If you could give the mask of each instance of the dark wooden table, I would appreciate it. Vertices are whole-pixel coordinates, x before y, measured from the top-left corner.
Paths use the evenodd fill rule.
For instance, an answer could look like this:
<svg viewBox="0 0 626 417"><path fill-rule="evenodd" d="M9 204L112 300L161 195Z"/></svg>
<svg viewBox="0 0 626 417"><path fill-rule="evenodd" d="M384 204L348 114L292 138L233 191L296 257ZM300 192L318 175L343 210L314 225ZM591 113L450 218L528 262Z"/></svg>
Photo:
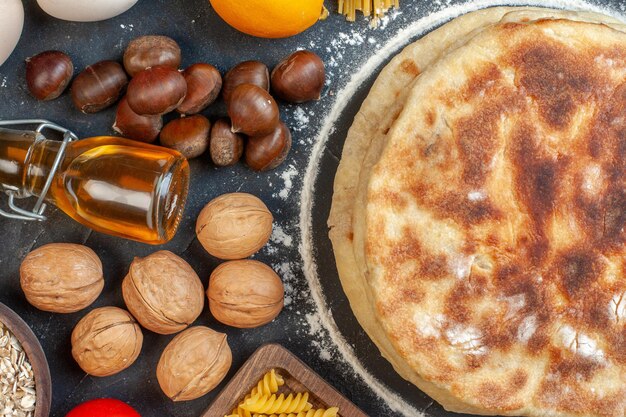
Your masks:
<svg viewBox="0 0 626 417"><path fill-rule="evenodd" d="M233 352L233 365L227 381L260 345L267 342L280 343L294 353L371 416L401 416L390 410L354 372L334 347L326 333L317 329L316 312L302 269L299 222L300 198L304 174L318 130L340 90L371 55L385 45L385 41L411 22L450 5L469 2L404 0L400 14L386 21L384 30L372 30L364 18L351 25L335 14L302 34L288 39L268 40L246 36L227 26L212 10L207 0L142 0L128 12L111 20L95 23L75 23L58 20L43 13L34 0L24 0L26 19L23 36L15 52L0 69L0 119L46 118L73 130L81 137L113 133L114 108L89 116L81 114L73 107L67 93L54 102L40 103L31 98L25 88L24 59L47 49L62 49L73 58L77 72L92 63L106 59L120 60L127 42L138 36L148 34L165 34L177 40L183 49L183 67L198 62L210 62L223 72L240 61L257 58L272 67L284 56L299 48L307 48L321 55L327 64L329 84L321 101L300 106L281 105L282 116L293 131L294 147L286 163L273 172L256 174L243 165L217 170L205 156L192 161L192 181L189 200L179 232L171 242L158 248L91 232L55 209L49 210L49 220L44 224L10 221L0 217L0 301L15 310L31 327L40 340L49 361L53 382L52 417L61 417L76 404L92 398L115 397L130 403L145 417L199 417L226 382L213 392L197 400L184 403L172 403L162 394L155 377L155 369L162 350L173 336L162 336L146 331L142 354L133 366L117 375L106 378L91 378L79 369L70 354L70 335L74 326L87 311L66 315L56 315L39 311L27 303L19 285L19 266L24 256L32 249L51 242L72 242L85 244L95 250L103 261L106 281L103 293L90 308L112 305L122 307L121 282L133 257L147 255L159 249L169 249L188 261L207 285L209 274L220 262L207 254L196 240L194 231L195 217L210 199L227 192L241 191L259 195L273 211L278 234L255 258L273 266L286 282L288 305L276 321L259 329L243 330L228 328L216 322L206 308L197 322L227 333ZM322 161L313 222L321 229L316 232L315 245L324 273L320 275L331 312L345 337L369 371L416 407L434 416L450 415L418 390L399 378L362 331L351 312L337 279L329 244L323 227L332 191L331 186L340 153L347 128L376 75L377 69L359 89L345 108L330 140L328 154ZM222 104L213 106L203 113L213 119L225 113ZM336 2L327 0L326 5L333 13L336 9ZM621 0L606 1L619 11ZM4 208L7 200L0 196L0 203Z"/></svg>

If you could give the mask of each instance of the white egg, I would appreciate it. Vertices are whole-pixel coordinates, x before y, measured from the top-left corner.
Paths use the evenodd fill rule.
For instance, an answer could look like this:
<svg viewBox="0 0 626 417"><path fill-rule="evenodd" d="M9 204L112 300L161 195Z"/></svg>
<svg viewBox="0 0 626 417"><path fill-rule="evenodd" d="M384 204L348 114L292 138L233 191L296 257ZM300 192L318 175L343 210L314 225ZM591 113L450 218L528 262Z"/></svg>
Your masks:
<svg viewBox="0 0 626 417"><path fill-rule="evenodd" d="M13 51L18 42L22 32L24 20L24 10L21 0L0 0L0 66L4 63Z"/></svg>
<svg viewBox="0 0 626 417"><path fill-rule="evenodd" d="M138 0L37 0L39 5L46 13L57 18L70 21L83 22L91 22L105 20L116 16L125 12L137 3Z"/></svg>

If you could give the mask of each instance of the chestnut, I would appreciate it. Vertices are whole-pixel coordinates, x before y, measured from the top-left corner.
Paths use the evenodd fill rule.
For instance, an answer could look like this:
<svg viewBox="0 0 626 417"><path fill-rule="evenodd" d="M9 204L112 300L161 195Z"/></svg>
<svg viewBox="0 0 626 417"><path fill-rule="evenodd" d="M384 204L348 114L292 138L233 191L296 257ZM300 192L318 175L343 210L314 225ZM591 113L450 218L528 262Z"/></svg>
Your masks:
<svg viewBox="0 0 626 417"><path fill-rule="evenodd" d="M219 71L213 65L202 63L198 63L191 66L184 71L183 75L187 84L187 95L181 104L178 106L177 111L182 114L193 114L198 113L215 101L222 87L222 79Z"/></svg>
<svg viewBox="0 0 626 417"><path fill-rule="evenodd" d="M235 88L242 84L253 84L269 92L270 82L269 70L266 65L258 61L245 61L238 64L227 72L224 77L222 92L222 97L227 104L230 100L230 97Z"/></svg>
<svg viewBox="0 0 626 417"><path fill-rule="evenodd" d="M201 115L194 115L173 120L166 125L161 132L160 137L160 143L164 146L178 151L188 159L194 158L203 154L208 147L211 124L207 118Z"/></svg>
<svg viewBox="0 0 626 417"><path fill-rule="evenodd" d="M247 165L254 170L259 171L264 171L273 169L280 165L286 158L291 148L292 142L292 137L289 129L281 120L276 129L268 135L248 138L245 151L245 160Z"/></svg>
<svg viewBox="0 0 626 417"><path fill-rule="evenodd" d="M271 76L272 91L274 95L283 100L293 103L300 103L312 100L319 100L325 81L325 71L324 64L320 57L314 53L306 50L300 50L283 59L273 70Z"/></svg>
<svg viewBox="0 0 626 417"><path fill-rule="evenodd" d="M154 142L160 133L163 123L161 116L144 116L136 114L129 106L125 96L120 102L117 109L115 122L112 128L124 137L130 139L150 143Z"/></svg>
<svg viewBox="0 0 626 417"><path fill-rule="evenodd" d="M269 93L263 89L253 84L242 84L235 89L232 94L227 106L227 111L232 123L232 131L236 133L240 132L250 136L261 136L269 134L274 131L279 121L279 110L275 101Z"/></svg>
<svg viewBox="0 0 626 417"><path fill-rule="evenodd" d="M133 111L141 115L158 115L168 113L175 109L181 104L185 97L187 92L187 84L183 75L176 70L163 66L155 66L140 72L133 77L129 84L127 93L128 103Z"/></svg>
<svg viewBox="0 0 626 417"><path fill-rule="evenodd" d="M149 36L142 36L131 41L125 50L123 60L125 69L131 77L144 70L150 67L157 66L166 66L176 70L179 68L181 61L181 50L178 44L172 39L166 36L161 36L151 35Z"/></svg>
<svg viewBox="0 0 626 417"><path fill-rule="evenodd" d="M74 79L71 89L71 96L74 104L82 113L96 113L108 107L117 101L128 83L128 78L123 68L118 62L112 61L102 61L89 66Z"/></svg>
<svg viewBox="0 0 626 417"><path fill-rule="evenodd" d="M26 79L28 89L33 96L39 100L46 101L56 99L61 95L68 85L73 75L74 67L71 58L63 52L57 51L46 51L26 59Z"/></svg>
<svg viewBox="0 0 626 417"><path fill-rule="evenodd" d="M210 144L210 155L212 160L215 165L221 167L234 165L240 160L244 150L244 140L242 136L231 131L231 124L228 119L222 118L215 122L211 131Z"/></svg>

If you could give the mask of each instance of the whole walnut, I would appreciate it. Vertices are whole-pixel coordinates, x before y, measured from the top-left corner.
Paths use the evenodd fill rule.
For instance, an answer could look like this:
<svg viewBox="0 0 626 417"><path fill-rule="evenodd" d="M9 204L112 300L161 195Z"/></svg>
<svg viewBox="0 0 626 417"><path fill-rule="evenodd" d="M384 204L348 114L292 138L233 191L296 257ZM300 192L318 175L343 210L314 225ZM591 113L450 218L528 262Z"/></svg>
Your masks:
<svg viewBox="0 0 626 417"><path fill-rule="evenodd" d="M207 294L210 310L215 319L227 325L240 328L254 328L271 322L282 310L284 303L284 287L280 278L271 268L260 262L253 260L240 260L223 263L215 269L211 275Z"/></svg>
<svg viewBox="0 0 626 417"><path fill-rule="evenodd" d="M199 241L210 254L218 258L229 260L245 258L255 253L266 244L271 235L273 218L271 213L263 202L255 196L245 193L229 193L216 198L205 206L198 217L196 225L196 233Z"/></svg>
<svg viewBox="0 0 626 417"><path fill-rule="evenodd" d="M157 367L157 377L160 387L167 396L174 401L184 401L196 399L204 395L216 387L225 377L232 364L232 353L227 341L227 335L203 326L197 326L188 329L179 334L169 343L162 354Z"/></svg>
<svg viewBox="0 0 626 417"><path fill-rule="evenodd" d="M122 291L126 306L143 327L156 333L163 334L172 334L183 330L196 320L203 310L204 304L204 288L199 277L188 263L170 251L160 251L143 258L135 258L122 284Z"/></svg>
<svg viewBox="0 0 626 417"><path fill-rule="evenodd" d="M93 310L80 320L74 329L71 337L72 355L81 368L87 373L94 376L103 377L113 375L127 368L134 363L141 351L143 340L141 329L133 317L125 310L115 307L104 307Z"/></svg>
<svg viewBox="0 0 626 417"><path fill-rule="evenodd" d="M102 263L94 251L83 245L64 243L55 243L45 245L29 253L22 262L20 269L20 283L28 302L40 310L58 313L69 313L76 312L85 308L94 302L100 294L104 286Z"/></svg>

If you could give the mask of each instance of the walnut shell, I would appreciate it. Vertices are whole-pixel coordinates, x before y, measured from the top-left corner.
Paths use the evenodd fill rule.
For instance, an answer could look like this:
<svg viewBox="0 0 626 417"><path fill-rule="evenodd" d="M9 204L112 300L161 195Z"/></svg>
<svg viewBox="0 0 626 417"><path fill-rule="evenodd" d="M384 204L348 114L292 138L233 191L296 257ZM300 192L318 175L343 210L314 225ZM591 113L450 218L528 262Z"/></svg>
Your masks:
<svg viewBox="0 0 626 417"><path fill-rule="evenodd" d="M179 334L169 343L162 354L157 367L157 377L160 387L167 396L174 401L184 401L196 399L204 395L216 387L225 377L232 364L232 353L227 341L227 335L203 326L197 326L188 329Z"/></svg>
<svg viewBox="0 0 626 417"><path fill-rule="evenodd" d="M135 258L122 284L122 292L127 308L142 326L156 333L163 334L173 334L185 329L198 318L204 307L204 288L199 277L188 263L170 251L160 251L143 258Z"/></svg>
<svg viewBox="0 0 626 417"><path fill-rule="evenodd" d="M263 202L253 195L244 193L229 193L216 198L205 206L198 217L196 225L196 233L199 241L210 254L218 258L227 260L242 259L255 253L266 244L271 235L273 218L271 213Z"/></svg>
<svg viewBox="0 0 626 417"><path fill-rule="evenodd" d="M139 355L142 347L143 337L140 327L132 316L125 310L115 307L104 307L93 310L80 320L74 329L71 337L72 355L80 367L87 373L94 376L103 377L115 374L131 366Z"/></svg>
<svg viewBox="0 0 626 417"><path fill-rule="evenodd" d="M278 316L284 306L284 287L282 281L272 269L263 263L253 260L238 260L224 263L214 270L211 276L207 293L211 314L220 322L237 328L254 328L268 323Z"/></svg>
<svg viewBox="0 0 626 417"><path fill-rule="evenodd" d="M40 310L58 313L69 313L76 312L85 308L94 302L100 294L104 286L102 263L94 251L83 245L64 243L55 243L45 245L29 253L22 262L20 269L20 283L28 302Z"/></svg>

